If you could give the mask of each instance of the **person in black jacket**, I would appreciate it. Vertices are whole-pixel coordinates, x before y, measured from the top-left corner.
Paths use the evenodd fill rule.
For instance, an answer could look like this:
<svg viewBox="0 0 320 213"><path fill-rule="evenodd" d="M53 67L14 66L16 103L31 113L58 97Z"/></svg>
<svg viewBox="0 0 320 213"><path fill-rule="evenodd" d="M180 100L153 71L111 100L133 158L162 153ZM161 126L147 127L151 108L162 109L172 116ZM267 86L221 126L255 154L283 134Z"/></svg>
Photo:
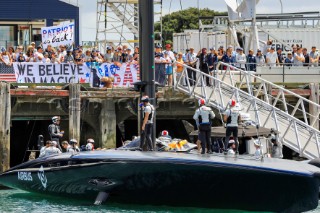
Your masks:
<svg viewBox="0 0 320 213"><path fill-rule="evenodd" d="M197 57L198 59L199 57L199 69L203 72L207 74L209 74L208 61L207 54L207 50L206 48L202 48L202 50L198 52ZM210 79L209 77L205 77L207 87L208 86L210 86Z"/></svg>
<svg viewBox="0 0 320 213"><path fill-rule="evenodd" d="M254 53L253 55L253 50L249 50L249 54L247 56L247 64L248 62L247 66L247 70L250 71L256 71L256 59Z"/></svg>

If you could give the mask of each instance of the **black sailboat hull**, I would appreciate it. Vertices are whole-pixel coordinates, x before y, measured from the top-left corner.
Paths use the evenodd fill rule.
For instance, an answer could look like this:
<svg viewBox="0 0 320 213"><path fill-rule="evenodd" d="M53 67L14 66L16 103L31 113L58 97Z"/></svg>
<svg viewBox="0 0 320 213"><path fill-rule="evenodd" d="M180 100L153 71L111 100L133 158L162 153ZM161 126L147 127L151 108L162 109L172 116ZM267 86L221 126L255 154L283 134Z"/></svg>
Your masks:
<svg viewBox="0 0 320 213"><path fill-rule="evenodd" d="M317 175L318 168L307 164L272 159L271 162L263 162L250 159L244 159L219 156L204 156L169 153L147 153L124 151L108 151L87 153L74 156L64 155L32 161L7 171L0 176L0 183L7 186L33 192L78 198L94 199L101 190L110 194L110 201L125 203L132 203L180 206L193 206L224 209L239 209L261 211L301 212L316 208L318 204L319 182ZM283 169L286 165L281 166L280 164L289 164L288 169ZM292 163L305 168L301 169L295 167ZM279 164L273 168L268 165Z"/></svg>

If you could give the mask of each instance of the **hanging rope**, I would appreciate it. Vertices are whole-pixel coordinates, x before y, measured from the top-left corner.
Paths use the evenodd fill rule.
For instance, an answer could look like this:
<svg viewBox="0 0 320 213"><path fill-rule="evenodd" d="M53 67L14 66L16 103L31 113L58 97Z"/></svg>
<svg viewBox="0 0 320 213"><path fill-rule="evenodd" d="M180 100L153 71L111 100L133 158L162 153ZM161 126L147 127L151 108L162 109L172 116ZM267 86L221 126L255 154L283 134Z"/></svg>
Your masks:
<svg viewBox="0 0 320 213"><path fill-rule="evenodd" d="M24 156L22 160L22 164L23 163L26 156L27 149L29 148L30 141L33 133L36 122L36 119L33 124L33 126L30 134L29 137L26 149L25 148Z"/></svg>

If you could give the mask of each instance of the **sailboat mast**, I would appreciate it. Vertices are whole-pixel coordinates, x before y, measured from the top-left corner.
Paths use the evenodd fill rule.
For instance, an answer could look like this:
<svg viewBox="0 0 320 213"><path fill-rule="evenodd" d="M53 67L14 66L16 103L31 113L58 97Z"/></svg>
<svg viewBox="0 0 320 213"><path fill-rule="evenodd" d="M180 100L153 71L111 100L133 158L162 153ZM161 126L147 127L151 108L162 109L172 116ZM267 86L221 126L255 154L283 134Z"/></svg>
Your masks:
<svg viewBox="0 0 320 213"><path fill-rule="evenodd" d="M141 81L146 83L145 90L145 95L148 95L151 100L151 104L156 105L155 94L155 73L154 66L155 68L154 59L154 4L153 0L139 0L139 57L140 73ZM155 137L156 121L153 126L154 130L153 131L153 143L155 143ZM155 144L152 145L155 147ZM153 119L156 120L156 118Z"/></svg>

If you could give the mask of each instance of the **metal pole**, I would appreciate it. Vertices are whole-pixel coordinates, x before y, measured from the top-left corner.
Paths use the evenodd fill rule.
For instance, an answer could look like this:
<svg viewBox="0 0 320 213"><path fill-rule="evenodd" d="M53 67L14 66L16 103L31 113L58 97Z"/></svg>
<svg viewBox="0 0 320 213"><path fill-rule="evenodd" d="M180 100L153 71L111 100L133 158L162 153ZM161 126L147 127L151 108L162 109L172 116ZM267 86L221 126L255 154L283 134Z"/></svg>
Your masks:
<svg viewBox="0 0 320 213"><path fill-rule="evenodd" d="M139 52L139 56L140 74L141 80L146 82L145 93L151 99L150 103L156 106L155 93L155 83L154 78L155 80L154 59L154 9L153 0L139 0L139 45L140 49ZM153 147L155 147L155 136L156 122L155 122L153 128L153 136L152 134ZM156 112L154 116L155 121L156 121Z"/></svg>

